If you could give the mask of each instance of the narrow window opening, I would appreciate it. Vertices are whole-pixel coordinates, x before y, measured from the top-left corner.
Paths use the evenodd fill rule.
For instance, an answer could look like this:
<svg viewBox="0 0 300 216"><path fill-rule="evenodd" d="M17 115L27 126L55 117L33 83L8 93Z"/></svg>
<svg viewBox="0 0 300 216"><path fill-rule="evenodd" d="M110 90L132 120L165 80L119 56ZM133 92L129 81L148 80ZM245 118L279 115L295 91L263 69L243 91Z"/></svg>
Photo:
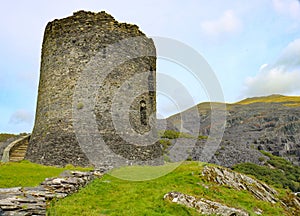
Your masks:
<svg viewBox="0 0 300 216"><path fill-rule="evenodd" d="M140 100L140 120L142 125L147 125L147 116L146 103L143 99L141 102Z"/></svg>
<svg viewBox="0 0 300 216"><path fill-rule="evenodd" d="M107 50L106 52L106 47L105 47L103 48L102 49L102 58L106 58Z"/></svg>
<svg viewBox="0 0 300 216"><path fill-rule="evenodd" d="M154 94L154 80L153 69L154 68L150 67L150 70L148 78L148 87L149 95L153 96Z"/></svg>

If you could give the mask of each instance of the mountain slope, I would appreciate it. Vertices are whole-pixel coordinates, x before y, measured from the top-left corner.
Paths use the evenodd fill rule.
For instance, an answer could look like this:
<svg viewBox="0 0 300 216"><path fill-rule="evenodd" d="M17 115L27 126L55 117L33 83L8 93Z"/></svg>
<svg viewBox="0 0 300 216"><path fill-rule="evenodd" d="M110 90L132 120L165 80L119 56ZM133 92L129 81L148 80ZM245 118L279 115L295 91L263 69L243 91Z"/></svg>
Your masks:
<svg viewBox="0 0 300 216"><path fill-rule="evenodd" d="M226 117L224 134L221 142L213 157L209 162L215 163L224 166L230 167L238 163L249 162L257 164L262 164L267 157L259 152L260 149L271 153L274 155L283 157L297 165L300 165L300 97L290 97L279 95L272 95L264 97L249 98L233 104L212 104L216 107L215 112L223 112ZM185 128L197 128L197 124L200 124L199 135L205 137L210 135L211 125L216 125L220 128L225 122L218 122L218 119L211 121L212 112L210 107L210 103L203 103L195 106L200 116L200 122L195 122L192 117L184 122ZM167 120L169 129L180 131L181 122L182 124L181 116L191 116L195 115L192 108L183 112L170 117ZM194 147L191 151L190 157L194 160L203 160L205 157L202 152L208 140L198 139ZM188 133L187 129L184 133ZM215 137L208 137L212 139Z"/></svg>

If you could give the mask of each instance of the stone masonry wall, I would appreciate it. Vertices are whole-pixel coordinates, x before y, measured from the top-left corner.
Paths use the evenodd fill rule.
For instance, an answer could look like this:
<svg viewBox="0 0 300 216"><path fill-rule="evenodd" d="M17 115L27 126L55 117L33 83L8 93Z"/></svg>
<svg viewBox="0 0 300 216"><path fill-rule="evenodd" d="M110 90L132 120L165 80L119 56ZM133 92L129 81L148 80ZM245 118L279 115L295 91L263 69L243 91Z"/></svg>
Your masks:
<svg viewBox="0 0 300 216"><path fill-rule="evenodd" d="M88 108L87 104L78 101L74 107L74 93L81 77L91 61L96 57L100 65L105 65L91 72L95 75L100 75L105 72L107 65L111 65L111 71L97 87L97 95L89 95L89 82L81 86L83 100L94 100L95 105L89 109L95 118L99 133L110 150L102 150L99 155L100 165L118 165L133 164L137 160L141 161L154 160L150 163L160 163L161 150L159 144L143 145L139 142L133 143L123 138L115 128L112 116L112 111L115 101L119 101L120 109L122 109L122 103L131 100L131 95L115 97L115 95L126 81L130 80L133 75L149 72L146 83L142 80L135 80L132 84L137 89L143 89L148 85L148 91L140 94L132 99L129 111L125 109L123 114L129 116L131 128L127 134L130 138L131 133L146 134L152 131L155 124L156 103L155 90L156 75L155 77L156 64L155 47L153 41L145 36L136 25L117 22L112 16L104 12L96 13L80 11L66 18L49 22L45 31L42 49L41 68L36 115L35 124L26 157L33 162L49 165L62 165L70 164L84 166L95 165L81 147L76 136L74 125L74 108L78 111L81 119L88 119L87 112L83 112ZM134 45L139 47L129 46L127 51L115 45L113 50L108 50L110 45L117 44L124 39L129 39L133 37L141 37L140 42ZM111 62L112 56L122 52L128 53L128 59L118 66ZM88 121L80 130L80 134L90 136L91 125ZM149 53L149 55L136 57L135 48L140 52ZM111 152L125 158L117 162ZM114 117L120 124L124 120L123 115ZM129 82L127 89L131 87Z"/></svg>

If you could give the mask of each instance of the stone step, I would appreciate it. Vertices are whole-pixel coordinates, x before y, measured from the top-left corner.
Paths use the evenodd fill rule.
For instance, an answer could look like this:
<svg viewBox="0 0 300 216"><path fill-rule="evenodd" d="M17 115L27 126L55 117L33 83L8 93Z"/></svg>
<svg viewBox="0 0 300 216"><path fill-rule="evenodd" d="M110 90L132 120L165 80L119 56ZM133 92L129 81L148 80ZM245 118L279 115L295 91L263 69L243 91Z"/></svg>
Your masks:
<svg viewBox="0 0 300 216"><path fill-rule="evenodd" d="M25 151L23 152L14 152L13 155L12 153L10 157L20 157L25 156L26 152Z"/></svg>
<svg viewBox="0 0 300 216"><path fill-rule="evenodd" d="M10 158L10 162L16 162L21 161L25 158L23 157L12 157L14 158Z"/></svg>
<svg viewBox="0 0 300 216"><path fill-rule="evenodd" d="M17 149L18 150L27 150L28 146L22 146Z"/></svg>
<svg viewBox="0 0 300 216"><path fill-rule="evenodd" d="M28 146L28 143L21 145L16 149L12 152L11 152L10 156L10 160L11 162L15 162L23 160L26 154Z"/></svg>
<svg viewBox="0 0 300 216"><path fill-rule="evenodd" d="M15 151L11 153L11 157L13 155L17 155L24 154L27 152L25 151Z"/></svg>

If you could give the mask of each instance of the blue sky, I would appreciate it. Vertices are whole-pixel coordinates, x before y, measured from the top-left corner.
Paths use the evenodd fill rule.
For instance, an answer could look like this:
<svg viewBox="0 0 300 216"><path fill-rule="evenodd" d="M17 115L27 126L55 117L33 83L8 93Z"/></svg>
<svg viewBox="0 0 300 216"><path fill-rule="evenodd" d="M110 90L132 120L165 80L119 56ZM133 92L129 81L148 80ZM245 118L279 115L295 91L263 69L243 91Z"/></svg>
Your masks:
<svg viewBox="0 0 300 216"><path fill-rule="evenodd" d="M44 29L48 21L69 16L75 11L84 9L96 12L104 10L114 16L117 21L137 24L143 32L150 36L157 36L173 38L186 44L199 52L207 61L215 73L222 87L226 102L233 102L246 97L265 95L277 93L289 95L300 95L300 5L298 0L209 0L153 0L149 1L133 0L122 1L82 0L47 0L39 1L31 0L23 1L11 0L2 2L1 6L0 23L1 32L0 39L0 132L30 132L33 126L37 94L41 48ZM185 69L159 59L158 66L158 73L173 74L176 79L183 80L184 84L193 98L195 104L207 100L201 89L193 84L193 80L187 78ZM158 101L158 110L161 115L167 116L177 111L172 105L162 99Z"/></svg>

